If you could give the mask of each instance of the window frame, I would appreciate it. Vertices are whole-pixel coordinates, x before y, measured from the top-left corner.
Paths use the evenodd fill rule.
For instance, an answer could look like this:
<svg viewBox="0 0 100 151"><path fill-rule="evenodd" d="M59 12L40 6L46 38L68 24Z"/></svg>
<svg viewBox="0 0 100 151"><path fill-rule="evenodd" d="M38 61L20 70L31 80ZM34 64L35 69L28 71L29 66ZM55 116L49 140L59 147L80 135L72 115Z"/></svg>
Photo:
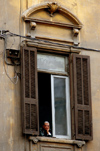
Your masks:
<svg viewBox="0 0 100 151"><path fill-rule="evenodd" d="M60 138L72 139L71 138L71 119L70 104L70 97L69 82L69 77L67 76L61 76L55 75L51 75L51 95L52 101L51 99L52 105L52 126L53 132L52 130L53 136L53 137ZM54 79L55 77L60 78L66 79L65 80L65 85L66 91L65 89L66 95L66 113L67 117L66 120L66 124L67 134L69 135L64 136L66 135L56 135L55 132L55 113L54 98Z"/></svg>

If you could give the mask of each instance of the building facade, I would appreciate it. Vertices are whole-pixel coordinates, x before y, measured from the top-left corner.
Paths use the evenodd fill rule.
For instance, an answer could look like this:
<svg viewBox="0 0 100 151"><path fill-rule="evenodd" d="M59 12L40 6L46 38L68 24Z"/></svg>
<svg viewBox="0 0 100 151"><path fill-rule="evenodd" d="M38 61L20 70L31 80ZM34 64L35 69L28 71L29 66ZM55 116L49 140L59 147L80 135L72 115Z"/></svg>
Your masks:
<svg viewBox="0 0 100 151"><path fill-rule="evenodd" d="M15 2L14 0L5 1L1 0L0 13L1 14L0 21L0 60L1 64L0 69L0 112L1 110L0 119L1 119L0 126L1 133L0 142L0 151L8 150L9 151L46 151L50 150L53 151L57 150L78 151L99 151L100 147L99 142L100 139L99 134L100 129L99 124L100 123L99 108L100 91L99 64L100 50L99 37L100 39L99 30L100 19L99 14L99 0L86 1L72 0L68 1L62 0L63 1L41 0L34 1L32 0L19 0ZM52 137L40 137L40 129L42 126L44 121L49 121L52 132Z"/></svg>

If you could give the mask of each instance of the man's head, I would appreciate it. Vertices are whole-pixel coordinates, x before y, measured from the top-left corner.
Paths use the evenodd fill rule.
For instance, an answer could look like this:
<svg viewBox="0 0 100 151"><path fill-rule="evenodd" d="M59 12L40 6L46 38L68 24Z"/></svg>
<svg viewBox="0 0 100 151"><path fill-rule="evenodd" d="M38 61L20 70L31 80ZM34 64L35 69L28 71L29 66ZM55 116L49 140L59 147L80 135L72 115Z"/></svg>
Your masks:
<svg viewBox="0 0 100 151"><path fill-rule="evenodd" d="M50 129L50 125L48 121L45 121L43 127L46 131Z"/></svg>

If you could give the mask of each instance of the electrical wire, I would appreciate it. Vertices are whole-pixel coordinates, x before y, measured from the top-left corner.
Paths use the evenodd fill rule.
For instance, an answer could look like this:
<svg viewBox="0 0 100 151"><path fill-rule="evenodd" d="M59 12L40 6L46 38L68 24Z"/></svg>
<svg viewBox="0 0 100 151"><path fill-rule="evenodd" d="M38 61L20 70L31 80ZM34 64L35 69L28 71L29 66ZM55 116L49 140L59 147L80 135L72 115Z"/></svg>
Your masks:
<svg viewBox="0 0 100 151"><path fill-rule="evenodd" d="M0 37L4 38L6 36L15 36L27 39L36 41L41 42L49 43L52 44L56 44L60 46L66 46L70 48L72 47L73 48L80 49L93 51L100 52L100 50L96 49L87 48L83 47L73 46L71 45L58 43L49 41L50 40L43 40L30 37L28 37L17 34L11 32L7 32L10 34L2 34L2 36Z"/></svg>
<svg viewBox="0 0 100 151"><path fill-rule="evenodd" d="M32 40L37 41L48 43L55 44L62 46L66 46L70 48L73 47L71 48L82 49L87 50L100 52L100 50L96 49L87 48L83 47L73 46L71 45L58 43L49 41L50 40L44 40L33 38L28 37L16 34L9 32L11 35L18 36L23 38Z"/></svg>

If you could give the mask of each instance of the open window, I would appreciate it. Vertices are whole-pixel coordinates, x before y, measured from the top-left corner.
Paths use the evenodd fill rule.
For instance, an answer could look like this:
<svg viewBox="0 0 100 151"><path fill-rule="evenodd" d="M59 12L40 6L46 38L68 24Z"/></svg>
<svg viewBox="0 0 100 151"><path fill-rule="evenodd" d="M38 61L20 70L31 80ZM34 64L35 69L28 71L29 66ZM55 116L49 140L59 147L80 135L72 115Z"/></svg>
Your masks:
<svg viewBox="0 0 100 151"><path fill-rule="evenodd" d="M39 135L39 122L41 127L43 123L46 119L51 123L52 133L54 137L71 139L71 132L75 137L75 139L86 140L92 140L92 118L90 90L90 70L89 57L80 55L73 55L72 64L73 64L72 68L73 74L68 75L67 69L69 66L68 56L64 55L59 55L44 53L37 53L37 50L34 48L30 48L24 47L22 50L22 64L21 62L22 68L22 106L23 128L23 132L26 134ZM73 80L73 101L70 97L69 86L70 88L70 81L69 83L70 75ZM71 123L72 115L74 120L74 132L70 130L72 126ZM73 106L70 105L72 100L73 102ZM72 109L75 115L71 114ZM71 107L71 112L69 111ZM38 72L38 77L37 75Z"/></svg>
<svg viewBox="0 0 100 151"><path fill-rule="evenodd" d="M70 116L70 107L69 90L69 81L68 77L64 76L60 76L44 73L39 72L38 75L38 87L39 105L39 119L40 127L42 127L44 121L49 121L52 131L52 136L59 138L71 138L71 133Z"/></svg>
<svg viewBox="0 0 100 151"><path fill-rule="evenodd" d="M53 127L53 136L60 138L66 138L71 139L71 127L70 120L71 122L70 114L71 116L70 109L70 102L69 93L70 95L69 90L69 78L66 76L62 76L52 75L51 77L52 93L52 117L53 125L52 123Z"/></svg>
<svg viewBox="0 0 100 151"><path fill-rule="evenodd" d="M68 58L67 56L51 54L49 53L37 53L37 60L38 78L38 88L39 106L39 119L40 127L42 127L44 121L49 121L52 131L52 135L53 137L62 138L71 138L71 134L70 115L70 108L69 89L69 79L68 74L66 68L68 65ZM62 74L66 76L61 76Z"/></svg>

